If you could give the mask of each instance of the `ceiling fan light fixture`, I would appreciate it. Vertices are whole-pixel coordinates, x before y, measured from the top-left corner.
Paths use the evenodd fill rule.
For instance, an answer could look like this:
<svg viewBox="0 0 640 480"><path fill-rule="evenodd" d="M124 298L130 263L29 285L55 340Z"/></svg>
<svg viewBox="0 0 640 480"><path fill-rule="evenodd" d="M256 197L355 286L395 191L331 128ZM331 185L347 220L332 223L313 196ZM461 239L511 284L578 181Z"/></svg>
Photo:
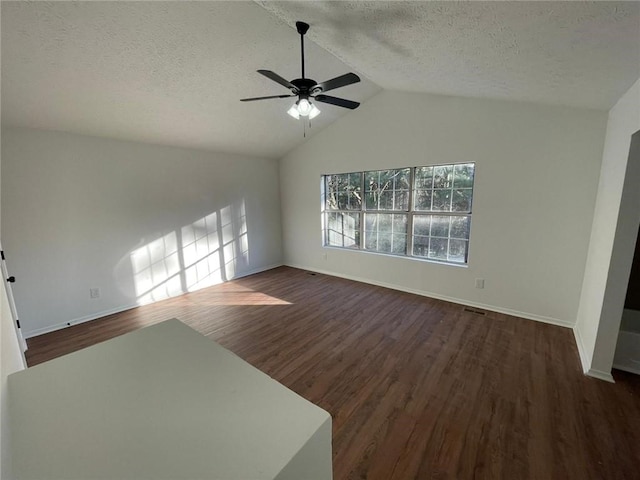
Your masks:
<svg viewBox="0 0 640 480"><path fill-rule="evenodd" d="M298 119L301 117L309 117L310 120L318 116L322 112L306 98L302 98L295 103L287 112L292 118Z"/></svg>
<svg viewBox="0 0 640 480"><path fill-rule="evenodd" d="M291 106L291 107L287 112L289 115L295 119L299 119L300 118L300 114L298 113L297 104L295 104Z"/></svg>
<svg viewBox="0 0 640 480"><path fill-rule="evenodd" d="M360 82L360 78L355 73L348 73L320 83L305 77L304 36L309 29L309 24L299 21L295 24L300 37L301 49L301 77L289 81L272 71L261 69L257 72L289 90L289 94L275 95L240 99L244 102L273 99L297 97L297 101L286 112L297 121L302 117L312 119L318 116L321 112L310 100L311 98L315 101L353 110L359 106L359 102L326 95L325 92Z"/></svg>
<svg viewBox="0 0 640 480"><path fill-rule="evenodd" d="M312 108L312 104L305 98L301 98L297 103L297 109L300 116L308 116L311 112Z"/></svg>
<svg viewBox="0 0 640 480"><path fill-rule="evenodd" d="M321 112L316 106L312 104L311 107L312 107L310 112L309 114L309 118L310 120L318 116Z"/></svg>

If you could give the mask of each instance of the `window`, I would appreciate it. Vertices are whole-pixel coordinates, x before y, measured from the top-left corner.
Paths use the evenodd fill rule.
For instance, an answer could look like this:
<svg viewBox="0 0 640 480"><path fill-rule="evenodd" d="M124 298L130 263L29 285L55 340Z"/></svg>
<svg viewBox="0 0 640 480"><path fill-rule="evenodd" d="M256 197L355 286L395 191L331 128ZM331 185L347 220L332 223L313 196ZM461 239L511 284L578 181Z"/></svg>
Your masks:
<svg viewBox="0 0 640 480"><path fill-rule="evenodd" d="M340 247L382 253L415 257L450 263L467 264L471 216L475 163L465 163L326 175L322 179L323 200L322 204L323 240L325 246Z"/></svg>

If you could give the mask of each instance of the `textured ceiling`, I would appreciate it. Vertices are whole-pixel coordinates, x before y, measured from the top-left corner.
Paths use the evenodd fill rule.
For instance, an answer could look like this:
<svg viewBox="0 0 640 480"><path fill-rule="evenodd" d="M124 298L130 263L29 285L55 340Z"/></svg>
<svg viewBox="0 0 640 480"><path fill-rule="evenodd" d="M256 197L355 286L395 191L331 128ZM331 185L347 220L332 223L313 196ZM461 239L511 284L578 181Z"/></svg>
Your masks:
<svg viewBox="0 0 640 480"><path fill-rule="evenodd" d="M317 43L385 89L518 100L602 109L609 109L640 76L640 2L539 2L535 1L481 2L261 2L263 7L291 25L299 18L305 18L313 27L308 36Z"/></svg>
<svg viewBox="0 0 640 480"><path fill-rule="evenodd" d="M363 102L381 88L526 101L609 109L640 75L640 2L133 2L2 2L2 126L21 126L277 158L304 141L301 124L284 113L293 101L286 99L241 104L238 98L288 93L285 89L256 73L256 69L270 69L289 79L299 77L299 38L293 27L297 19L312 24L306 44L307 75L320 82L351 70L361 75L363 82L331 93ZM349 111L321 104L322 114L314 120L311 135Z"/></svg>
<svg viewBox="0 0 640 480"><path fill-rule="evenodd" d="M2 126L18 126L65 131L114 138L277 158L303 141L303 124L285 114L294 99L281 99L259 102L241 103L239 98L290 93L287 89L258 74L256 69L270 69L289 79L300 77L300 42L297 32L253 2L6 2L1 3L2 91ZM307 76L320 82L351 70L335 57L308 40L305 44ZM362 102L380 89L363 77L363 82L334 91L336 95ZM313 120L308 137L350 110L322 104L320 116Z"/></svg>

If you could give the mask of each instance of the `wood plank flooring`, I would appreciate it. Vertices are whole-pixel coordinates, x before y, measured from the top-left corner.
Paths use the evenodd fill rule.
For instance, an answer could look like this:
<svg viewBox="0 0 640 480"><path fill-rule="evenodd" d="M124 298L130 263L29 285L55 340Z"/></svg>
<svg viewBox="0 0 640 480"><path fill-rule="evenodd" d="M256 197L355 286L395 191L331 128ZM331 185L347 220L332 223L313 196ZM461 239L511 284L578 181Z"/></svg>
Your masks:
<svg viewBox="0 0 640 480"><path fill-rule="evenodd" d="M287 267L279 268L28 340L28 363L33 365L174 316L227 348L304 397L330 412L333 418L333 458L335 479L509 479L640 479L640 377L615 371L616 384L610 384L582 375L572 330L490 312L485 317L463 311L463 306Z"/></svg>

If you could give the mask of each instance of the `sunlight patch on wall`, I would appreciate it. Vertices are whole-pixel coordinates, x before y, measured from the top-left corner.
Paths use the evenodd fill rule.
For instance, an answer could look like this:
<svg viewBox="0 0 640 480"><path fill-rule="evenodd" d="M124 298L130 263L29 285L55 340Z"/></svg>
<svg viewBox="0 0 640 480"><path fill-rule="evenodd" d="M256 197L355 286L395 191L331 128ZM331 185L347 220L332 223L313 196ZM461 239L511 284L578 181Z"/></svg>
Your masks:
<svg viewBox="0 0 640 480"><path fill-rule="evenodd" d="M215 212L189 225L182 227L183 257L184 255L186 291L193 291L220 283L227 279L221 268L220 245L218 226L218 214Z"/></svg>
<svg viewBox="0 0 640 480"><path fill-rule="evenodd" d="M249 262L248 242L245 207L244 201L238 206L229 205L221 210L220 213L225 271L228 280L235 276L237 269L247 266Z"/></svg>
<svg viewBox="0 0 640 480"><path fill-rule="evenodd" d="M137 299L139 304L144 304L168 298L182 293L182 288L180 276L180 261L175 231L170 233L135 250L131 254L131 260L134 276L134 281Z"/></svg>
<svg viewBox="0 0 640 480"><path fill-rule="evenodd" d="M249 268L249 243L245 204L243 200L236 204L230 204L212 213L146 244L131 252L130 256L133 272L136 295L138 304L142 305L222 283L235 277ZM260 301L256 296L249 304L256 304ZM270 297L264 296L263 300L271 303Z"/></svg>

